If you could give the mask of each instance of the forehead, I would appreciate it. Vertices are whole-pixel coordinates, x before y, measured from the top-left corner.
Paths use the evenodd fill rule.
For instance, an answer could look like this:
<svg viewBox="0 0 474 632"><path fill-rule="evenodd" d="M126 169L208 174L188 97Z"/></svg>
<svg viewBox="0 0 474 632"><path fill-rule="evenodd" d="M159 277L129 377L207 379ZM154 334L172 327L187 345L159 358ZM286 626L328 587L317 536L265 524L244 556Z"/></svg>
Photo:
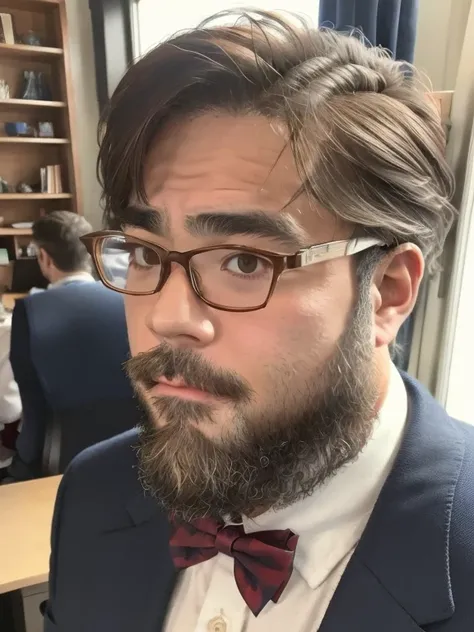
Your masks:
<svg viewBox="0 0 474 632"><path fill-rule="evenodd" d="M256 115L239 116L209 113L190 120L177 122L156 138L147 156L144 167L144 185L149 206L167 211L171 231L184 224L187 216L203 212L244 210L287 215L312 237L323 240L332 238L336 223L334 217L322 209L304 193L294 197L303 186L288 141L284 124Z"/></svg>

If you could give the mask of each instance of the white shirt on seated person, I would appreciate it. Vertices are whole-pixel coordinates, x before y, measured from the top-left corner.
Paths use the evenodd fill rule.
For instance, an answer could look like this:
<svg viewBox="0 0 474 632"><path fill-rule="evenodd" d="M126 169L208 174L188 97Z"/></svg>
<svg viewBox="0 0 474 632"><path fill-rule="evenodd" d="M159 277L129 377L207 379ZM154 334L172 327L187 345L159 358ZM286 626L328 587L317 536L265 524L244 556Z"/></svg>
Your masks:
<svg viewBox="0 0 474 632"><path fill-rule="evenodd" d="M88 282L95 282L94 276L88 272L76 272L62 278L55 282L48 285L47 289L53 289L64 285L73 281ZM43 292L46 289L42 288L34 287L30 289L29 294L34 294Z"/></svg>
<svg viewBox="0 0 474 632"><path fill-rule="evenodd" d="M9 358L10 351L11 329L12 314L6 311L0 300L0 433L4 428L5 424L11 423L19 420L21 416L22 406L18 386L14 378ZM0 436L0 468L8 467L11 461L12 451L2 445Z"/></svg>

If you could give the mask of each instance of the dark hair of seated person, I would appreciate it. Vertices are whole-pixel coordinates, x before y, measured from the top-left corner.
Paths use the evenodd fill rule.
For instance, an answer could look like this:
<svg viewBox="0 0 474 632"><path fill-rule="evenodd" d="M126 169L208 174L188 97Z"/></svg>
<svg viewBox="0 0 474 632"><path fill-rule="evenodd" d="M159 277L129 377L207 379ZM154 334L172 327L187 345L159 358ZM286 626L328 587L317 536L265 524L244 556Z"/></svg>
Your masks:
<svg viewBox="0 0 474 632"><path fill-rule="evenodd" d="M37 247L44 249L51 258L58 269L65 272L91 271L90 258L85 247L80 240L82 236L92 231L92 226L82 215L69 211L54 211L37 220L32 227L33 239Z"/></svg>

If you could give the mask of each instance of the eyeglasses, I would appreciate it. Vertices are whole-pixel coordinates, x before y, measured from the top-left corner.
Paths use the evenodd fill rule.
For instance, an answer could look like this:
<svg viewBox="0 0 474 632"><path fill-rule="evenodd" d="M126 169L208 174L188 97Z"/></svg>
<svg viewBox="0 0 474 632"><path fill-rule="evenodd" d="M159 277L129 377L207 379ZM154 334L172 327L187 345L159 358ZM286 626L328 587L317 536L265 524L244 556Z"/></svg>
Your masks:
<svg viewBox="0 0 474 632"><path fill-rule="evenodd" d="M291 255L280 254L254 248L235 245L218 245L183 252L169 251L150 242L116 231L101 231L89 234L81 238L92 257L102 282L111 289L129 295L150 295L160 291L171 274L171 263L177 263L182 266L196 295L209 306L221 310L235 312L255 311L264 308L270 299L281 274L287 270L295 269L341 257L353 255L376 246L387 246L381 240L366 237L320 244L307 247Z"/></svg>

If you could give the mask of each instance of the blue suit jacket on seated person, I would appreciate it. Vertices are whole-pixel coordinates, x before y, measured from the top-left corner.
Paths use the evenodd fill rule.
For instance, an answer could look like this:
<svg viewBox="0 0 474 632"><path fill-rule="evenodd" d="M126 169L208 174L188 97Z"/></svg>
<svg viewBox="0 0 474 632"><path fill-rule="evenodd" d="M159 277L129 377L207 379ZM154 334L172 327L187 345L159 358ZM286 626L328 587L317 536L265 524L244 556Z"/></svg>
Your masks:
<svg viewBox="0 0 474 632"><path fill-rule="evenodd" d="M66 280L46 291L36 292L16 303L12 319L11 362L15 378L19 386L23 408L23 426L17 442L18 453L9 472L17 481L41 475L41 463L47 425L53 415L66 418L76 415L76 431L65 428L63 433L70 450L75 454L94 443L132 428L137 420L137 408L130 385L122 367L129 354L129 350L122 296L107 289L86 275L85 280ZM117 402L119 410L127 409L130 414L126 425L119 420L115 421L113 414L105 415L103 427L86 429L87 421L91 424L96 407L102 403L106 410L111 401ZM77 428L83 417L85 435L79 438ZM76 432L76 436L69 436L70 432Z"/></svg>
<svg viewBox="0 0 474 632"><path fill-rule="evenodd" d="M424 389L410 378L405 378L410 404L407 428L396 463L382 491L367 527L342 578L319 630L325 632L466 632L474 629L474 428L452 420ZM130 432L90 449L75 460L61 483L53 525L50 588L50 600L45 609L45 632L161 632L177 577L168 548L169 523L156 501L145 495L137 479L134 445L138 442L136 432Z"/></svg>

